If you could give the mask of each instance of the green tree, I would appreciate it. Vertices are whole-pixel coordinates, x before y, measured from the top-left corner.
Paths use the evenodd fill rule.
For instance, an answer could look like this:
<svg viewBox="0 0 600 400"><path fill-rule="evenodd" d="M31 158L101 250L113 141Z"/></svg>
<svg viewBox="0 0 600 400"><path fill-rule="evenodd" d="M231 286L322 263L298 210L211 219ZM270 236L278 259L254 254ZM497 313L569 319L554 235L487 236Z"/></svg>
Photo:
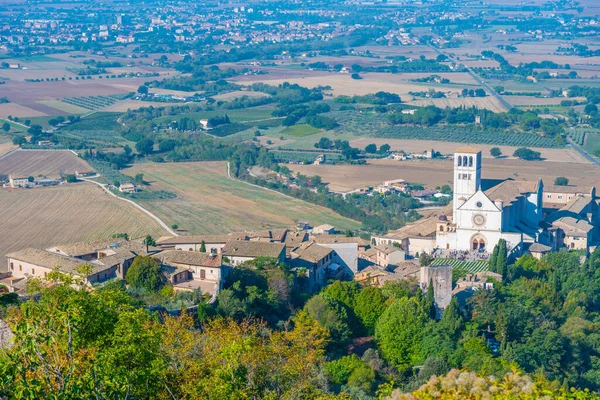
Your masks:
<svg viewBox="0 0 600 400"><path fill-rule="evenodd" d="M503 279L506 279L508 271L508 253L506 240L500 239L498 242L498 252L494 267L495 267L495 272L502 275Z"/></svg>
<svg viewBox="0 0 600 400"><path fill-rule="evenodd" d="M304 308L308 315L329 331L332 340L329 345L330 349L340 351L345 349L346 345L352 336L352 330L348 322L349 319L346 308L338 301L320 294L309 299Z"/></svg>
<svg viewBox="0 0 600 400"><path fill-rule="evenodd" d="M2 125L2 130L5 132L9 132L11 127L9 123L8 122L4 122Z"/></svg>
<svg viewBox="0 0 600 400"><path fill-rule="evenodd" d="M365 147L365 152L368 153L373 154L377 153L377 145L373 143L369 144Z"/></svg>
<svg viewBox="0 0 600 400"><path fill-rule="evenodd" d="M163 283L163 276L161 272L161 265L160 260L149 256L140 256L136 257L126 273L126 282L133 287L139 288L143 288L150 291L158 291Z"/></svg>
<svg viewBox="0 0 600 400"><path fill-rule="evenodd" d="M137 185L143 185L144 183L144 175L141 173L137 174L136 174L134 178L134 183Z"/></svg>
<svg viewBox="0 0 600 400"><path fill-rule="evenodd" d="M561 176L556 178L555 179L554 184L557 186L568 186L569 182L569 179L565 177Z"/></svg>
<svg viewBox="0 0 600 400"><path fill-rule="evenodd" d="M141 94L147 94L148 92L148 87L144 85L142 85L138 87L137 92Z"/></svg>
<svg viewBox="0 0 600 400"><path fill-rule="evenodd" d="M392 147L388 144L384 144L380 146L379 151L381 154L385 154L390 152L391 148Z"/></svg>
<svg viewBox="0 0 600 400"><path fill-rule="evenodd" d="M513 156L514 156L520 159L525 160L532 161L541 160L541 153L532 150L527 148L517 148L513 154Z"/></svg>
<svg viewBox="0 0 600 400"><path fill-rule="evenodd" d="M152 153L154 145L154 141L151 139L146 138L137 142L135 146L137 151L142 155L146 155Z"/></svg>
<svg viewBox="0 0 600 400"><path fill-rule="evenodd" d="M425 322L427 318L417 300L413 298L409 299L404 298L396 301L389 306L378 320L375 331L375 337L383 356L389 363L402 370L409 368L411 365L415 365L421 361L421 344L423 337Z"/></svg>
<svg viewBox="0 0 600 400"><path fill-rule="evenodd" d="M362 289L355 299L354 311L357 317L359 318L366 329L369 335L375 334L374 333L376 322L386 309L386 304L387 298L383 294L381 289L376 287L368 287L363 289Z"/></svg>
<svg viewBox="0 0 600 400"><path fill-rule="evenodd" d="M21 135L17 135L13 137L13 144L20 146L27 143L27 139L23 136Z"/></svg>
<svg viewBox="0 0 600 400"><path fill-rule="evenodd" d="M457 298L453 296L449 304L444 311L441 319L439 323L441 328L446 330L453 339L457 340L461 332L464 328L464 321L460 309L459 303Z"/></svg>
<svg viewBox="0 0 600 400"><path fill-rule="evenodd" d="M490 154L495 158L499 158L502 154L502 152L500 148L498 147L494 147L490 149Z"/></svg>
<svg viewBox="0 0 600 400"><path fill-rule="evenodd" d="M201 243L200 249L199 251L203 253L206 253L207 249L206 250L206 245L204 240L202 240Z"/></svg>
<svg viewBox="0 0 600 400"><path fill-rule="evenodd" d="M435 319L437 313L436 308L433 281L431 277L427 290L426 295L424 299L424 309L429 318Z"/></svg>
<svg viewBox="0 0 600 400"><path fill-rule="evenodd" d="M354 309L356 297L358 296L359 292L358 284L355 281L345 282L337 280L325 289L323 293L324 295L340 302L345 305L350 309Z"/></svg>
<svg viewBox="0 0 600 400"><path fill-rule="evenodd" d="M587 104L584 109L585 114L592 115L596 115L598 112L598 107L594 104Z"/></svg>
<svg viewBox="0 0 600 400"><path fill-rule="evenodd" d="M146 253L148 253L150 245L151 246L156 246L156 242L155 241L151 235L148 235L144 238L143 243L146 247Z"/></svg>

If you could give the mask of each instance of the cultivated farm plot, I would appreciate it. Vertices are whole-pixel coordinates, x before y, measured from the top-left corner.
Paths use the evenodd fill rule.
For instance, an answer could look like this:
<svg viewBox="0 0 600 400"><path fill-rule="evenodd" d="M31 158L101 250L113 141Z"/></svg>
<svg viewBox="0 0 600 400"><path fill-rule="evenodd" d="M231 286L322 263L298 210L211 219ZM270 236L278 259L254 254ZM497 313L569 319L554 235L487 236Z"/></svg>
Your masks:
<svg viewBox="0 0 600 400"><path fill-rule="evenodd" d="M332 90L334 96L346 95L350 96L371 94L381 91L390 92L398 94L402 97L408 96L411 91L416 92L427 91L431 88L445 92L460 93L463 87L459 85L428 85L411 82L404 77L393 74L379 73L365 73L360 75L364 78L360 80L353 80L349 74L329 73L317 75L311 74L312 71L302 71L305 75L298 77L276 79L267 79L263 76L244 77L243 83L248 84L259 82L276 86L285 82L296 84L306 87L313 88L319 86L331 86ZM470 89L477 86L469 85Z"/></svg>
<svg viewBox="0 0 600 400"><path fill-rule="evenodd" d="M82 107L59 100L42 100L37 102L44 105L45 105L69 114L82 114L87 113L91 110Z"/></svg>
<svg viewBox="0 0 600 400"><path fill-rule="evenodd" d="M113 233L126 232L132 239L149 234L158 237L167 233L157 222L132 205L113 197L92 183L78 183L55 187L28 189L0 189L0 256L28 247L46 248L54 245L75 242L108 239Z"/></svg>
<svg viewBox="0 0 600 400"><path fill-rule="evenodd" d="M312 135L316 133L321 132L321 129L315 128L307 124L296 125L287 127L281 131L281 135L288 136L296 137L300 137Z"/></svg>
<svg viewBox="0 0 600 400"><path fill-rule="evenodd" d="M118 99L112 96L89 96L87 97L82 97L66 98L62 99L63 102L77 107L86 109L92 111L101 109L109 107L119 101Z"/></svg>
<svg viewBox="0 0 600 400"><path fill-rule="evenodd" d="M341 230L356 229L361 225L357 222L343 217L329 209L291 198L260 188L254 187L241 182L232 180L227 177L225 162L188 162L184 163L149 163L137 165L123 172L131 176L143 172L145 181L151 182L149 190L169 190L177 193L177 199L137 201L169 225L176 224L190 234L214 234L238 231L289 227L299 220L308 221L313 225L330 224Z"/></svg>
<svg viewBox="0 0 600 400"><path fill-rule="evenodd" d="M72 174L77 170L88 171L93 169L84 161L70 151L66 150L17 150L0 158L0 174L20 176L32 176L36 177L40 175L52 177L58 177L62 174Z"/></svg>
<svg viewBox="0 0 600 400"><path fill-rule="evenodd" d="M10 138L10 137L2 135L1 137L0 135L0 156L1 156L17 148L17 146L13 144ZM3 122L1 121L0 121L1 124Z"/></svg>
<svg viewBox="0 0 600 400"><path fill-rule="evenodd" d="M367 165L304 165L292 164L287 166L294 172L298 172L308 176L319 175L332 191L339 192L346 192L363 187L382 184L385 180L400 179L430 187L441 186L445 184L453 185L453 165L451 160L435 160L396 161L390 160L368 160ZM571 185L580 186L593 186L600 187L600 169L592 167L590 163L535 161L525 161L513 159L485 159L482 164L482 178L487 179L508 179L523 180L535 182L542 178L545 184L552 184L557 176L564 176L568 178ZM600 134L598 146L600 149Z"/></svg>
<svg viewBox="0 0 600 400"><path fill-rule="evenodd" d="M453 271L459 270L471 274L475 273L489 270L489 261L463 261L452 259L437 258L432 261L431 266L448 265L452 266Z"/></svg>

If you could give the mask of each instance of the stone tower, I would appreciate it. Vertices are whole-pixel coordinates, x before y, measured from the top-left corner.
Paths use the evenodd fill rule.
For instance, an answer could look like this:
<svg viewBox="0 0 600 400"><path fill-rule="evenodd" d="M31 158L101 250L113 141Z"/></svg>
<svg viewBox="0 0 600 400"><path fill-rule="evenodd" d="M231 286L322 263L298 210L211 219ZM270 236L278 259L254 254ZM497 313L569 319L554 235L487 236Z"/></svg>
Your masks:
<svg viewBox="0 0 600 400"><path fill-rule="evenodd" d="M441 318L443 311L450 303L452 294L452 265L440 265L438 266L433 266L421 267L420 272L420 285L424 295L426 294L430 281L432 281L434 288L434 297L436 308L436 318Z"/></svg>

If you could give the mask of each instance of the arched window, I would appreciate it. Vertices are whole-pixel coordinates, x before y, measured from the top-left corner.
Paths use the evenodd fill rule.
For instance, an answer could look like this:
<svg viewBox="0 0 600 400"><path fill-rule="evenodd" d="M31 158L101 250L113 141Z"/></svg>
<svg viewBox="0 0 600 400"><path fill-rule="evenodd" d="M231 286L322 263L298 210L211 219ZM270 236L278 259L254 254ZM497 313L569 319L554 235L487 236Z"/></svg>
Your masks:
<svg viewBox="0 0 600 400"><path fill-rule="evenodd" d="M469 167L472 167L473 165L473 158L471 155L469 158Z"/></svg>
<svg viewBox="0 0 600 400"><path fill-rule="evenodd" d="M468 165L468 161L467 156L463 156L463 166L467 167L466 166Z"/></svg>
<svg viewBox="0 0 600 400"><path fill-rule="evenodd" d="M458 156L458 165L459 167L462 166L462 157L460 156Z"/></svg>
<svg viewBox="0 0 600 400"><path fill-rule="evenodd" d="M441 233L442 232L444 231L444 226L442 225L441 224L439 229Z"/></svg>

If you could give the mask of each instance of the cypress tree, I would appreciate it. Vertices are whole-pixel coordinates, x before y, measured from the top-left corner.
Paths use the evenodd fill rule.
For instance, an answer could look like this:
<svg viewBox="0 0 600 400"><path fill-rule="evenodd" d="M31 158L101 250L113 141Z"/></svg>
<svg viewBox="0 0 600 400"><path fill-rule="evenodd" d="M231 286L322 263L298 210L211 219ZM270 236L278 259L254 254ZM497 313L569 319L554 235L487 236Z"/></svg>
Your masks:
<svg viewBox="0 0 600 400"><path fill-rule="evenodd" d="M464 327L464 321L462 315L460 311L460 307L458 301L456 297L452 297L452 298L448 306L444 311L440 323L442 328L446 330L453 338L457 338Z"/></svg>
<svg viewBox="0 0 600 400"><path fill-rule="evenodd" d="M489 270L495 272L496 272L496 265L498 254L498 243L494 248L492 254L489 261Z"/></svg>
<svg viewBox="0 0 600 400"><path fill-rule="evenodd" d="M495 265L496 268L496 272L502 275L503 279L506 279L507 273L508 262L507 261L507 252L506 241L503 239L501 239L498 244L499 248Z"/></svg>
<svg viewBox="0 0 600 400"><path fill-rule="evenodd" d="M203 239L201 243L200 250L198 251L205 253L206 253L206 245L204 240Z"/></svg>
<svg viewBox="0 0 600 400"><path fill-rule="evenodd" d="M429 284L425 298L425 308L424 306L425 311L429 316L430 318L435 319L436 315L436 309L434 292L433 281L434 280L430 279Z"/></svg>

